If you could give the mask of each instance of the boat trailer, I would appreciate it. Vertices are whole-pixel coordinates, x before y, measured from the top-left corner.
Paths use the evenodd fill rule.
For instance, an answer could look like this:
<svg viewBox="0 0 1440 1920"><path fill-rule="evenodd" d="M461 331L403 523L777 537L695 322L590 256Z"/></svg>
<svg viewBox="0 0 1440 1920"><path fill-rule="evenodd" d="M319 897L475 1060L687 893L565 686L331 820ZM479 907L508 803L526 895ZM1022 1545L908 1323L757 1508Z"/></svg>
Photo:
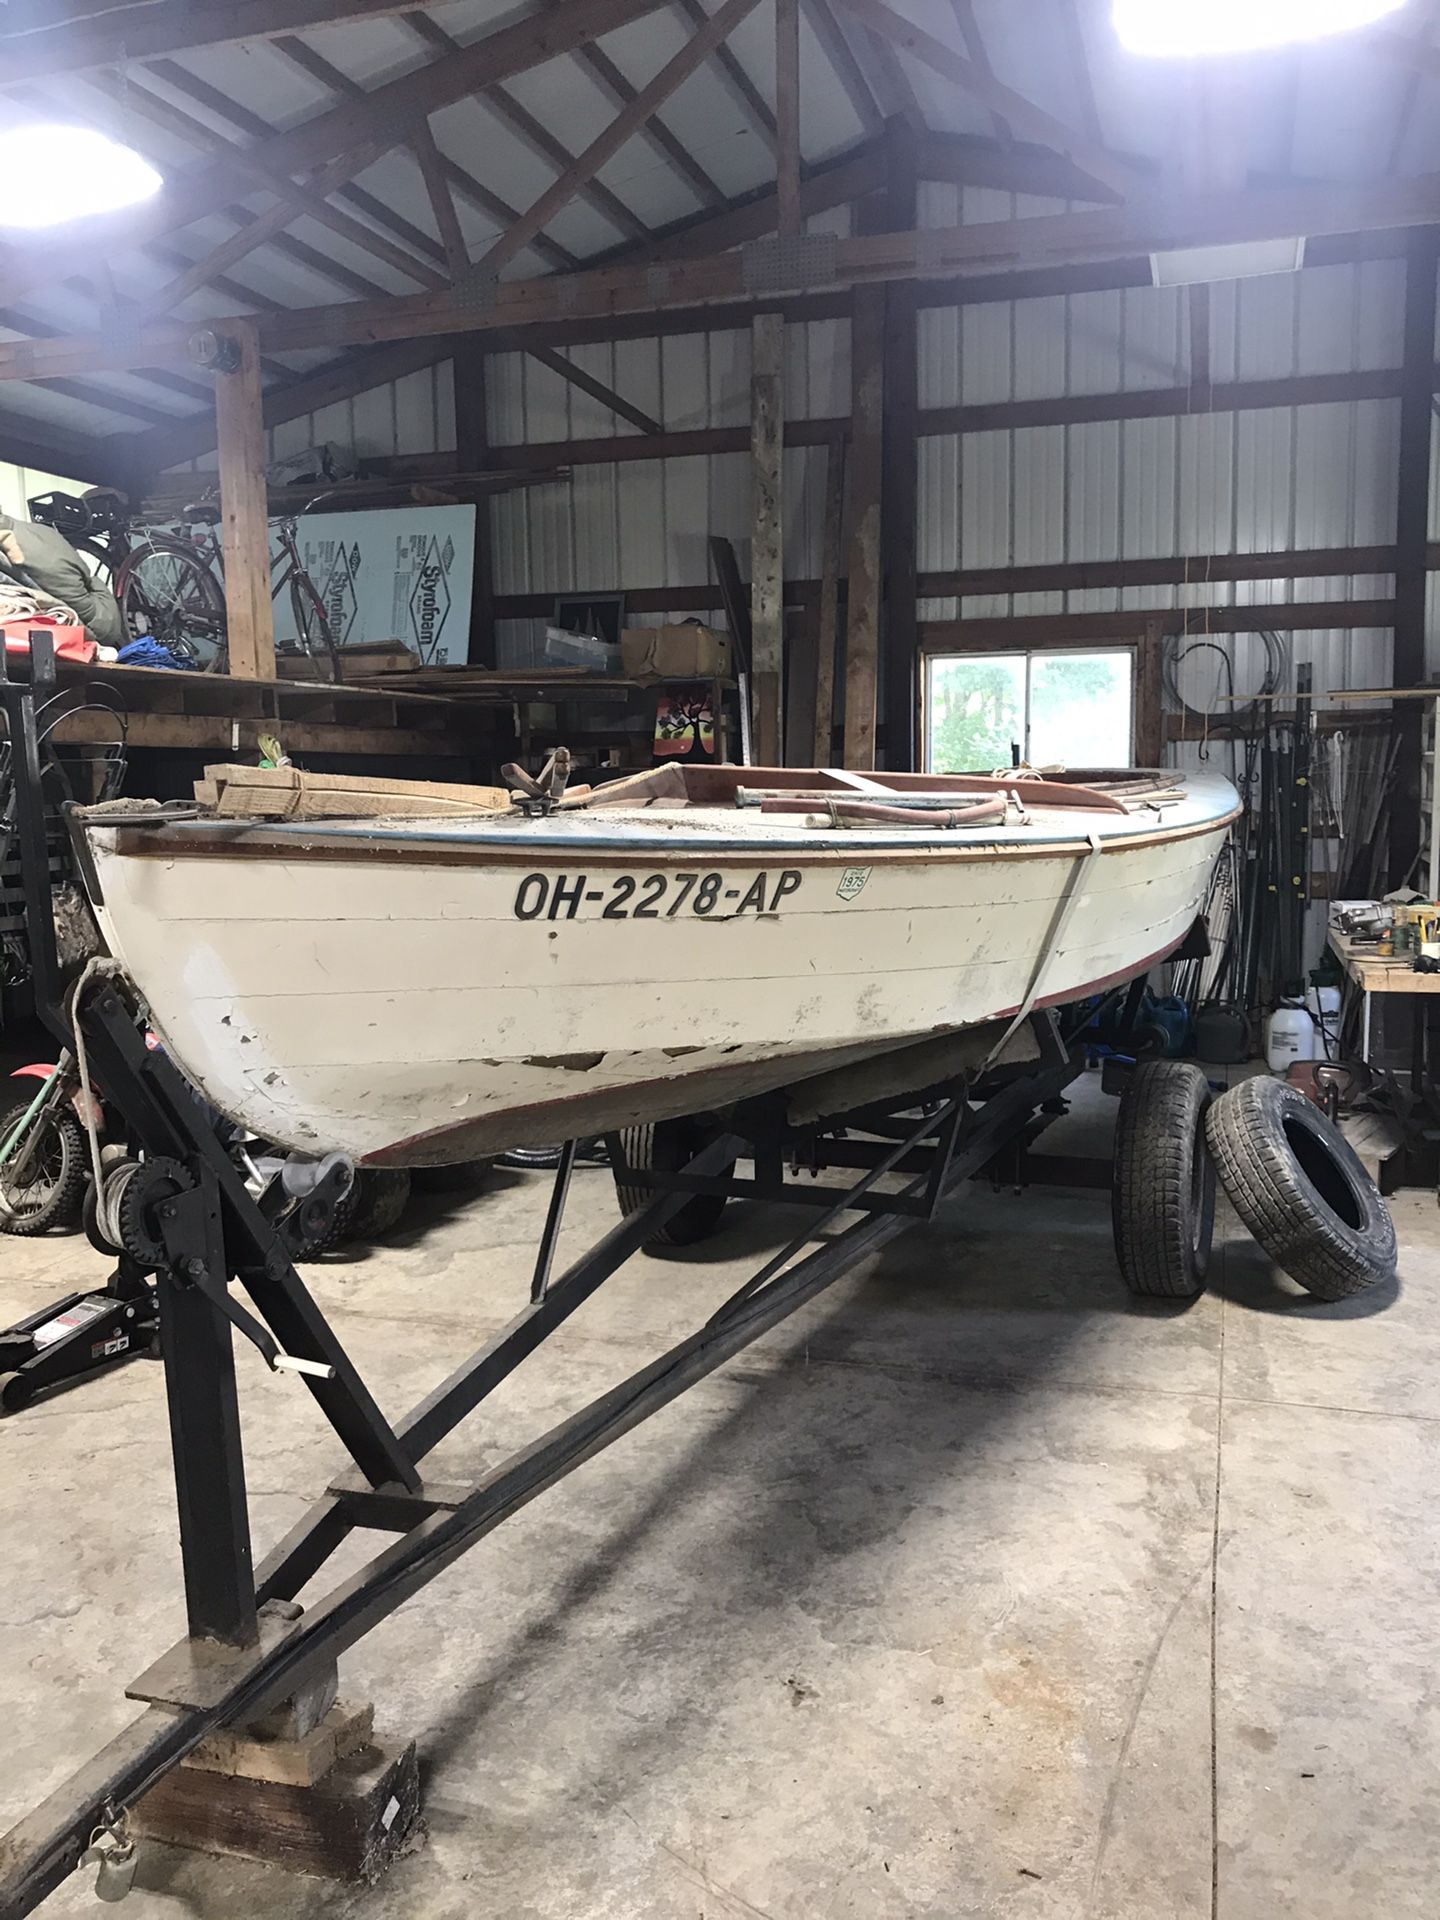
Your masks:
<svg viewBox="0 0 1440 1920"><path fill-rule="evenodd" d="M104 961L61 972L45 842L45 808L36 714L54 687L49 638L33 635L28 680L9 678L0 653L0 690L13 752L15 805L38 1012L62 1046L75 1046L141 1155L118 1212L126 1273L155 1287L176 1485L188 1634L126 1689L144 1711L0 1841L0 1920L27 1915L83 1860L127 1857L126 1817L179 1763L220 1730L245 1728L313 1687L348 1648L501 1523L807 1303L916 1220L927 1220L1010 1145L1034 1134L1084 1060L1054 1012L881 1056L694 1122L685 1155L674 1165L636 1164L620 1134L608 1141L619 1184L649 1196L558 1277L552 1273L576 1149L563 1148L526 1304L513 1320L393 1426L386 1420L294 1266L298 1248L343 1196L351 1168L333 1155L304 1194L273 1185L252 1199L189 1084L163 1050L146 1047L146 1013L128 981ZM469 1486L437 1485L423 1476L425 1457L626 1262L699 1201L740 1197L804 1206L803 1227L697 1330ZM313 1395L350 1459L301 1520L257 1565L253 1565L232 1342L237 1329ZM390 1538L365 1566L302 1608L296 1598L352 1533L363 1528ZM848 1213L851 1222L817 1245L814 1238Z"/></svg>

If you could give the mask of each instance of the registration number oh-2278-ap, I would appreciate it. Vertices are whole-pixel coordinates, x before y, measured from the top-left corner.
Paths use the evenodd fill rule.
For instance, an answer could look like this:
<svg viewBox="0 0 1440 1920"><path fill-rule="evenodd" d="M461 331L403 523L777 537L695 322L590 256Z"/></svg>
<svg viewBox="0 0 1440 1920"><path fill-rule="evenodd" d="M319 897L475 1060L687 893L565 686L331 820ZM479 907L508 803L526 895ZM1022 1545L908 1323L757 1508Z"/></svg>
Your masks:
<svg viewBox="0 0 1440 1920"><path fill-rule="evenodd" d="M748 913L774 915L801 886L800 870L763 871L749 876L696 869L644 875L598 875L564 872L527 874L518 882L513 907L514 916L523 920L571 920L578 917L616 919L657 919L688 915L728 918Z"/></svg>

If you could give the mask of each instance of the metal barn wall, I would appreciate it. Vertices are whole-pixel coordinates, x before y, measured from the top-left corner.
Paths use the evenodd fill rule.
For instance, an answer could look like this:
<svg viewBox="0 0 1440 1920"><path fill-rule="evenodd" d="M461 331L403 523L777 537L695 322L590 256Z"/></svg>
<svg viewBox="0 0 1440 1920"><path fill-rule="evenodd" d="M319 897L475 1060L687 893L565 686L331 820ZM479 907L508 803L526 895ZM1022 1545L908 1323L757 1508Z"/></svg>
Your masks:
<svg viewBox="0 0 1440 1920"><path fill-rule="evenodd" d="M725 535L736 543L742 573L748 573L751 524L749 453L577 466L570 482L499 495L491 502L495 591L499 594L693 586L711 580L708 535ZM571 349L573 361L672 431L749 426L750 335L744 330L620 341ZM493 445L532 444L633 433L638 430L528 356L507 353L488 362L489 434ZM784 402L788 419L847 415L850 408L849 322L833 320L788 328ZM826 457L824 448L797 448L784 454L785 566L788 577L812 577L819 572ZM543 621L500 622L497 635L500 665L523 665L538 657ZM848 211L842 209L809 221L809 231L849 231ZM635 624L658 624L664 612L633 616Z"/></svg>
<svg viewBox="0 0 1440 1920"><path fill-rule="evenodd" d="M1398 401L1364 401L1187 417L1032 428L925 439L920 448L919 566L926 570L1389 544L1395 537ZM920 321L921 407L1185 387L1190 379L1189 290L1145 288L921 312ZM1401 353L1404 263L1382 260L1218 284L1210 290L1210 367L1214 383L1398 366ZM1391 575L1208 584L1199 569L1185 586L986 597L923 603L922 617L1091 612L1389 597ZM1389 678L1389 630L1336 630L1294 634L1293 657L1314 662L1316 689L1377 684ZM1010 194L932 184L923 189L926 224L941 225L1062 209L1060 203L1019 202ZM1181 662L1181 691L1196 706L1214 706L1226 672L1215 653L1198 650ZM1250 635L1223 636L1239 693L1253 689L1263 672L1263 648Z"/></svg>
<svg viewBox="0 0 1440 1920"><path fill-rule="evenodd" d="M918 562L921 571L1391 543L1395 536L1398 401L1368 401L928 437L919 441ZM747 453L575 467L572 480L494 497L490 509L498 594L693 586L710 578L707 535L728 534L747 570L750 531ZM1138 289L922 310L918 321L921 408L1181 387L1190 379L1189 300L1184 289ZM1219 382L1393 367L1400 364L1404 268L1399 260L1378 260L1219 284L1211 288L1211 380ZM619 341L571 349L576 362L672 430L748 424L749 335L741 331ZM273 430L274 455L328 439L368 456L445 451L454 448L453 374L444 363ZM1391 575L1207 584L1199 570L1185 586L922 601L922 619L1389 597ZM638 431L528 356L505 353L489 362L489 431L493 444L541 444ZM786 405L792 419L849 412L849 324L835 321L790 328ZM1390 677L1390 631L1337 629L1295 634L1293 656L1313 662L1317 690L1382 683ZM786 452L786 571L792 578L817 575L826 454L814 447ZM939 225L1059 211L1063 203L929 182L922 188L921 219ZM1182 662L1182 690L1193 705L1213 706L1225 669L1203 648ZM538 659L543 621L501 623L499 661L517 666ZM1243 634L1224 637L1238 693L1253 688L1263 671L1263 647ZM1440 669L1440 582L1431 578L1431 663ZM1431 537L1440 542L1440 435L1437 439ZM849 213L839 209L810 224L844 232Z"/></svg>
<svg viewBox="0 0 1440 1920"><path fill-rule="evenodd" d="M1388 544L1395 536L1398 401L1372 401L932 437L919 442L918 564L922 571L1123 558ZM749 538L747 456L739 454L577 469L572 483L497 498L492 508L498 593L694 584L709 577L706 532L728 533L746 559ZM921 311L919 364L921 408L1184 386L1189 378L1189 297L1182 289L1139 289ZM1403 263L1380 260L1221 284L1211 290L1211 380L1221 382L1398 366L1401 350ZM628 342L575 350L579 362L672 428L746 424L749 338L730 333ZM922 602L922 619L1388 597L1390 575L1210 584L1197 575L1187 586ZM538 443L631 430L536 363L511 354L491 363L492 440ZM794 418L848 411L848 327L839 321L792 330L786 410ZM1313 661L1317 689L1374 684L1389 677L1390 632L1334 629L1295 635L1294 657ZM787 572L815 576L824 450L792 449L787 455ZM1061 203L930 182L922 190L922 218L932 226L1058 211ZM1197 651L1182 664L1184 690L1195 705L1212 705L1220 669L1215 654ZM1247 635L1226 636L1238 693L1254 686L1263 672L1263 648ZM537 623L510 623L502 633L503 659L528 658Z"/></svg>

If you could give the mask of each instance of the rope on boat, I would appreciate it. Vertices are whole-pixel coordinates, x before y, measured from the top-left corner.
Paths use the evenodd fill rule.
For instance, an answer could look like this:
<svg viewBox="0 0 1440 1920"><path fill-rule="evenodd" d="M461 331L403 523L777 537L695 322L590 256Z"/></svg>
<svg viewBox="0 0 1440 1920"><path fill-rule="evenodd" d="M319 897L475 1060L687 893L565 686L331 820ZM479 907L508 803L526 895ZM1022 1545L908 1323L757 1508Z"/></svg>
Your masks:
<svg viewBox="0 0 1440 1920"><path fill-rule="evenodd" d="M1093 828L1087 832L1088 850L1077 858L1058 902L1027 989L1017 1010L988 1054L979 1072L983 1074L998 1059L1013 1036L1032 1011L1074 909L1084 891L1084 883L1103 850L1103 843Z"/></svg>

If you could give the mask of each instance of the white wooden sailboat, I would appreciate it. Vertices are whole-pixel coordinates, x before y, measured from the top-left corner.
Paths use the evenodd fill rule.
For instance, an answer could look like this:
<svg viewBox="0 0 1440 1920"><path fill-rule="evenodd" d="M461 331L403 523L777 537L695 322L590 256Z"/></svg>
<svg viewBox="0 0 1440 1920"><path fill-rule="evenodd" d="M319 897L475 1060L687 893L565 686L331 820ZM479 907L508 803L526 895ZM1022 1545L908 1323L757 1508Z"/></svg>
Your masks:
<svg viewBox="0 0 1440 1920"><path fill-rule="evenodd" d="M146 998L156 1031L211 1102L259 1135L300 1150L340 1148L369 1164L430 1164L706 1109L882 1049L947 1034L1034 1006L1064 1004L1144 971L1185 938L1239 802L1219 776L1075 775L1068 782L673 766L530 815L310 823L197 818L151 826L83 819L104 938Z"/></svg>

